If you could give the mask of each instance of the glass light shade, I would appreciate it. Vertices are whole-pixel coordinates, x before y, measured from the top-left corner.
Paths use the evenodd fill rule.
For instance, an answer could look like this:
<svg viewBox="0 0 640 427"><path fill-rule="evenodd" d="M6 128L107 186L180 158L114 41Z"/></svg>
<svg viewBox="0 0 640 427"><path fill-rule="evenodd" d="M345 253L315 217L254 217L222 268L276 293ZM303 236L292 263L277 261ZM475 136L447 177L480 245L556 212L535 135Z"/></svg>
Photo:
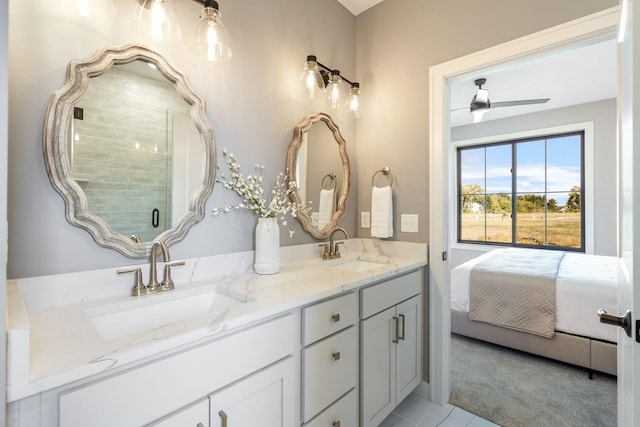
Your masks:
<svg viewBox="0 0 640 427"><path fill-rule="evenodd" d="M78 13L82 16L87 18L96 17L104 17L110 15L115 15L116 11L115 2L114 0L74 0L74 5Z"/></svg>
<svg viewBox="0 0 640 427"><path fill-rule="evenodd" d="M193 46L193 50L200 55L205 57L209 61L225 61L230 59L232 55L229 35L221 20L221 13L216 9L212 7L205 7L202 11L199 22L196 28L195 38L196 42Z"/></svg>
<svg viewBox="0 0 640 427"><path fill-rule="evenodd" d="M334 70L330 77L329 83L326 89L326 100L329 108L334 109L338 109L342 107L346 104L347 100L347 92L345 88L341 77L338 70Z"/></svg>
<svg viewBox="0 0 640 427"><path fill-rule="evenodd" d="M300 80L300 84L302 91L312 99L317 97L319 94L323 94L325 89L324 81L314 56L310 55L307 58Z"/></svg>
<svg viewBox="0 0 640 427"><path fill-rule="evenodd" d="M349 110L354 118L359 118L360 114L360 88L358 83L354 83L351 87L348 98L348 102Z"/></svg>
<svg viewBox="0 0 640 427"><path fill-rule="evenodd" d="M136 8L133 21L134 27L142 34L146 34L153 40L157 42L176 42L180 40L181 36L181 30L177 13L175 6L171 0L138 0L139 4Z"/></svg>

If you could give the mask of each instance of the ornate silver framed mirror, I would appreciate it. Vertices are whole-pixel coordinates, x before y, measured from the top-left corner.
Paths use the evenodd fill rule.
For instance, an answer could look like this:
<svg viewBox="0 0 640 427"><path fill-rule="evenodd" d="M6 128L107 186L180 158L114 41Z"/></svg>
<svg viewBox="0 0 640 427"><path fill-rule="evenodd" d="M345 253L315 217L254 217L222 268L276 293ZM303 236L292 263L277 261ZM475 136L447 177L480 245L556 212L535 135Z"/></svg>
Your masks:
<svg viewBox="0 0 640 427"><path fill-rule="evenodd" d="M337 125L330 116L324 113L317 113L304 118L295 126L287 157L287 176L288 182L296 181L298 189L290 195L292 201L307 208L298 210L297 217L303 229L319 240L327 238L332 230L337 226L344 215L350 187L350 166L346 148L346 142Z"/></svg>
<svg viewBox="0 0 640 427"><path fill-rule="evenodd" d="M213 129L206 115L205 101L194 92L186 76L171 65L158 53L140 44L101 49L89 58L70 61L65 84L52 95L45 117L43 133L43 146L45 165L52 185L65 201L66 217L69 222L88 231L99 245L114 249L129 257L148 257L153 240L160 239L169 245L183 239L191 227L204 218L206 201L213 190L215 180L216 150Z"/></svg>

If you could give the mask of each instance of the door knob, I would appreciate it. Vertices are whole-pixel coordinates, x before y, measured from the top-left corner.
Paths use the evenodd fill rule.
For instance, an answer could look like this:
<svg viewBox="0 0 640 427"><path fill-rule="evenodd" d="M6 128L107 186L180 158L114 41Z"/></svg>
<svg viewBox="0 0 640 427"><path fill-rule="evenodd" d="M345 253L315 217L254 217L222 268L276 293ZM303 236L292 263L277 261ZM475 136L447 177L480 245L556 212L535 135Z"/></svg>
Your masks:
<svg viewBox="0 0 640 427"><path fill-rule="evenodd" d="M626 334L630 337L632 336L632 314L631 310L627 310L624 316L617 316L608 314L604 308L597 309L597 313L601 323L617 326L619 326L625 330Z"/></svg>

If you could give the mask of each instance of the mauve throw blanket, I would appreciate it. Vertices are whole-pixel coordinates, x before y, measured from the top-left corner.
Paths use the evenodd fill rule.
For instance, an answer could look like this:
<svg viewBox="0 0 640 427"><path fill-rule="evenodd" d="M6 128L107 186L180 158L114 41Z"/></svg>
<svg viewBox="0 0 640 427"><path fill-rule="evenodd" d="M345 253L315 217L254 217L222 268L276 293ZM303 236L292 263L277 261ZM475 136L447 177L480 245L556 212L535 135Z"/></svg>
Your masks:
<svg viewBox="0 0 640 427"><path fill-rule="evenodd" d="M470 296L469 319L488 323L549 338L553 338L555 326L555 311L556 301L555 292L557 272L565 252L515 248L504 250L476 265L470 272Z"/></svg>

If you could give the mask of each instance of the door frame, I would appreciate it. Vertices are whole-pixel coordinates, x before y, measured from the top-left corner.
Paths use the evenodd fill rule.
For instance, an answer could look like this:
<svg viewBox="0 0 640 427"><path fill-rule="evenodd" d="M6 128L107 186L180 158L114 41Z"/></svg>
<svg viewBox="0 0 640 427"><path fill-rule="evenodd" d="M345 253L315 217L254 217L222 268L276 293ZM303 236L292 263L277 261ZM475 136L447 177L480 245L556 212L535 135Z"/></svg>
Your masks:
<svg viewBox="0 0 640 427"><path fill-rule="evenodd" d="M430 308L429 312L430 334L430 350L429 377L430 399L437 404L447 404L450 394L450 298L449 271L447 257L451 249L448 237L451 216L449 195L453 194L453 184L449 178L453 160L450 155L449 98L449 80L478 75L488 68L506 66L532 57L573 48L580 45L596 42L616 35L620 10L618 6L529 35L434 66L429 68L429 259Z"/></svg>

